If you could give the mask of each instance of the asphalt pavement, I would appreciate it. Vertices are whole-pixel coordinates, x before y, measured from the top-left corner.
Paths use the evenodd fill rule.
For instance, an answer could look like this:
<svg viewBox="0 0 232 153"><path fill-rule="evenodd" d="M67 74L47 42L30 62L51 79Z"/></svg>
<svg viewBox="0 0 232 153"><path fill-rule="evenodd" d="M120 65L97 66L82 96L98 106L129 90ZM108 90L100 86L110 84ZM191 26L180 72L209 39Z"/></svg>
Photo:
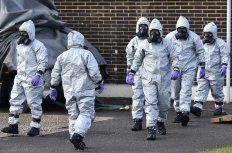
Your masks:
<svg viewBox="0 0 232 153"><path fill-rule="evenodd" d="M59 108L54 106L49 106L52 108L46 108L44 112L44 116L42 120L43 126L40 136L34 137L28 137L25 132L29 127L30 117L30 113L23 114L20 118L21 120L20 129L21 131L19 135L7 135L0 132L0 153L71 153L82 152L105 153L196 153L204 150L217 148L225 146L232 146L232 124L212 124L210 121L214 108L214 102L207 102L201 118L197 117L191 114L190 117L190 121L187 127L182 127L181 124L175 123L171 123L176 115L173 108L171 107L169 112L167 130L167 135L161 135L157 134L157 140L151 141L147 141L146 138L147 132L145 128L145 122L143 122L143 130L137 132L131 131L132 122L130 109L122 111L118 110L97 110L96 113L97 117L91 128L86 136L84 140L87 146L86 150L82 151L75 150L73 146L69 141L67 117L67 113L63 108ZM131 105L131 99L120 98L102 98L103 104ZM0 106L0 128L1 128L7 125L8 109ZM224 109L228 114L232 114L232 103L228 104L225 104ZM23 132L21 128L26 128Z"/></svg>

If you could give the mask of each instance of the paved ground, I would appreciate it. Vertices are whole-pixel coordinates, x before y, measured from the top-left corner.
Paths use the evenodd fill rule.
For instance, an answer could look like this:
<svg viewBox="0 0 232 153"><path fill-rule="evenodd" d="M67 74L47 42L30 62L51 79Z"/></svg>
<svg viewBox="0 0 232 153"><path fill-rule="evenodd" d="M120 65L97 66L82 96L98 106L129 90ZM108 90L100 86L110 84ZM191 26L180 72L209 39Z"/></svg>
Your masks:
<svg viewBox="0 0 232 153"><path fill-rule="evenodd" d="M0 132L0 153L67 153L82 152L105 153L183 153L195 153L203 150L216 148L224 146L232 146L232 124L211 124L210 119L212 116L213 106L213 102L208 102L200 118L190 115L191 121L187 127L183 127L179 124L171 123L175 115L173 108L170 109L167 131L167 135L157 135L157 140L153 141L146 141L146 132L145 125L143 125L143 130L139 132L132 132L130 129L132 124L130 111L110 110L97 110L97 117L85 139L88 148L84 151L78 151L74 149L72 145L68 140L69 138L67 130L67 115L65 110L52 105L52 108L45 108L43 120L43 128L40 136L32 138L27 136L25 134L29 127L30 118L30 114L24 114L21 116L20 133L18 136L6 135ZM0 107L0 128L4 127L7 123L7 117L8 111L6 107ZM113 104L130 104L130 100L126 99L104 99L103 102ZM232 104L225 104L225 110L227 113L232 114Z"/></svg>

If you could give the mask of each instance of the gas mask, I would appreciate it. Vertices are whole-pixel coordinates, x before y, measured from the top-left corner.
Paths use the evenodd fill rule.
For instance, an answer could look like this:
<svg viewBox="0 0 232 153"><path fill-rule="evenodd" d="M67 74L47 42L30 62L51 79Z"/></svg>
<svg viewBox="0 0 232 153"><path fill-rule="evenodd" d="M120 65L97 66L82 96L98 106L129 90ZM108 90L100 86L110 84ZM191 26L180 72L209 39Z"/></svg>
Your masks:
<svg viewBox="0 0 232 153"><path fill-rule="evenodd" d="M183 40L187 40L188 36L187 28L185 27L178 27L177 30L177 34L176 32L175 36L177 40L179 39Z"/></svg>
<svg viewBox="0 0 232 153"><path fill-rule="evenodd" d="M204 32L204 34L203 43L207 43L212 44L215 42L215 38L214 40L213 35L211 32Z"/></svg>
<svg viewBox="0 0 232 153"><path fill-rule="evenodd" d="M161 38L159 30L155 29L152 29L150 32L150 36L147 38L149 43L153 43L152 42L156 43L160 43L162 40L162 36Z"/></svg>
<svg viewBox="0 0 232 153"><path fill-rule="evenodd" d="M139 31L135 34L140 38L147 38L148 36L148 26L145 24L140 24L139 27Z"/></svg>
<svg viewBox="0 0 232 153"><path fill-rule="evenodd" d="M27 32L23 31L18 32L20 33L20 38L19 38L17 43L18 45L21 44L27 45L30 44L31 40L30 40L28 35Z"/></svg>

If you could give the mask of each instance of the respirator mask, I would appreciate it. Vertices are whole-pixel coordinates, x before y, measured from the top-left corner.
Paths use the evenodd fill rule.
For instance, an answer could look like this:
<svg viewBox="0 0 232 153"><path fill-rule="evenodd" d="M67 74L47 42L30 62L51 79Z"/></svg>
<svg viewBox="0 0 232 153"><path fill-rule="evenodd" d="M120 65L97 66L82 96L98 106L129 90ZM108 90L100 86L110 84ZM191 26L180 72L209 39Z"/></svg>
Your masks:
<svg viewBox="0 0 232 153"><path fill-rule="evenodd" d="M137 33L135 34L140 38L147 38L148 36L148 25L144 24L140 24L139 27L139 29Z"/></svg>
<svg viewBox="0 0 232 153"><path fill-rule="evenodd" d="M160 43L162 40L162 38L159 30L158 29L154 29L150 31L150 36L148 38L148 42L150 43L154 42L155 43Z"/></svg>
<svg viewBox="0 0 232 153"><path fill-rule="evenodd" d="M212 44L215 42L215 38L214 40L213 35L211 32L204 32L204 34L203 43L207 43Z"/></svg>
<svg viewBox="0 0 232 153"><path fill-rule="evenodd" d="M176 32L175 36L177 40L179 39L183 40L187 40L188 36L188 32L186 27L178 27L177 30L177 34Z"/></svg>
<svg viewBox="0 0 232 153"><path fill-rule="evenodd" d="M27 45L30 44L31 40L30 40L27 32L25 31L21 31L19 32L20 36L17 42L18 45L21 44Z"/></svg>

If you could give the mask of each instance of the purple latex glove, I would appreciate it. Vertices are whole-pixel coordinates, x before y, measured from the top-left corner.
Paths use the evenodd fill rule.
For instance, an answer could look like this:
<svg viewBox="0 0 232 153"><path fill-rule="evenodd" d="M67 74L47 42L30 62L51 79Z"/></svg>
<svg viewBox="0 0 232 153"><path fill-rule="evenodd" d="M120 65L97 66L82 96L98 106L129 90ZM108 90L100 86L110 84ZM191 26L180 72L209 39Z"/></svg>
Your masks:
<svg viewBox="0 0 232 153"><path fill-rule="evenodd" d="M133 73L129 73L128 75L127 73L126 79L126 83L129 85L133 85L134 83L134 74Z"/></svg>
<svg viewBox="0 0 232 153"><path fill-rule="evenodd" d="M205 67L201 67L200 69L199 76L200 79L205 77Z"/></svg>
<svg viewBox="0 0 232 153"><path fill-rule="evenodd" d="M98 89L98 93L101 94L102 93L104 89L104 85L103 82L99 84Z"/></svg>
<svg viewBox="0 0 232 153"><path fill-rule="evenodd" d="M226 65L222 65L222 67L220 69L221 76L225 76L226 74L226 70L227 66Z"/></svg>
<svg viewBox="0 0 232 153"><path fill-rule="evenodd" d="M56 101L57 95L57 90L52 88L51 87L49 96L52 101Z"/></svg>
<svg viewBox="0 0 232 153"><path fill-rule="evenodd" d="M179 76L179 71L177 70L175 70L171 72L171 80L176 80Z"/></svg>
<svg viewBox="0 0 232 153"><path fill-rule="evenodd" d="M32 79L31 83L33 86L37 86L39 84L40 78L41 76L37 74L33 76Z"/></svg>

